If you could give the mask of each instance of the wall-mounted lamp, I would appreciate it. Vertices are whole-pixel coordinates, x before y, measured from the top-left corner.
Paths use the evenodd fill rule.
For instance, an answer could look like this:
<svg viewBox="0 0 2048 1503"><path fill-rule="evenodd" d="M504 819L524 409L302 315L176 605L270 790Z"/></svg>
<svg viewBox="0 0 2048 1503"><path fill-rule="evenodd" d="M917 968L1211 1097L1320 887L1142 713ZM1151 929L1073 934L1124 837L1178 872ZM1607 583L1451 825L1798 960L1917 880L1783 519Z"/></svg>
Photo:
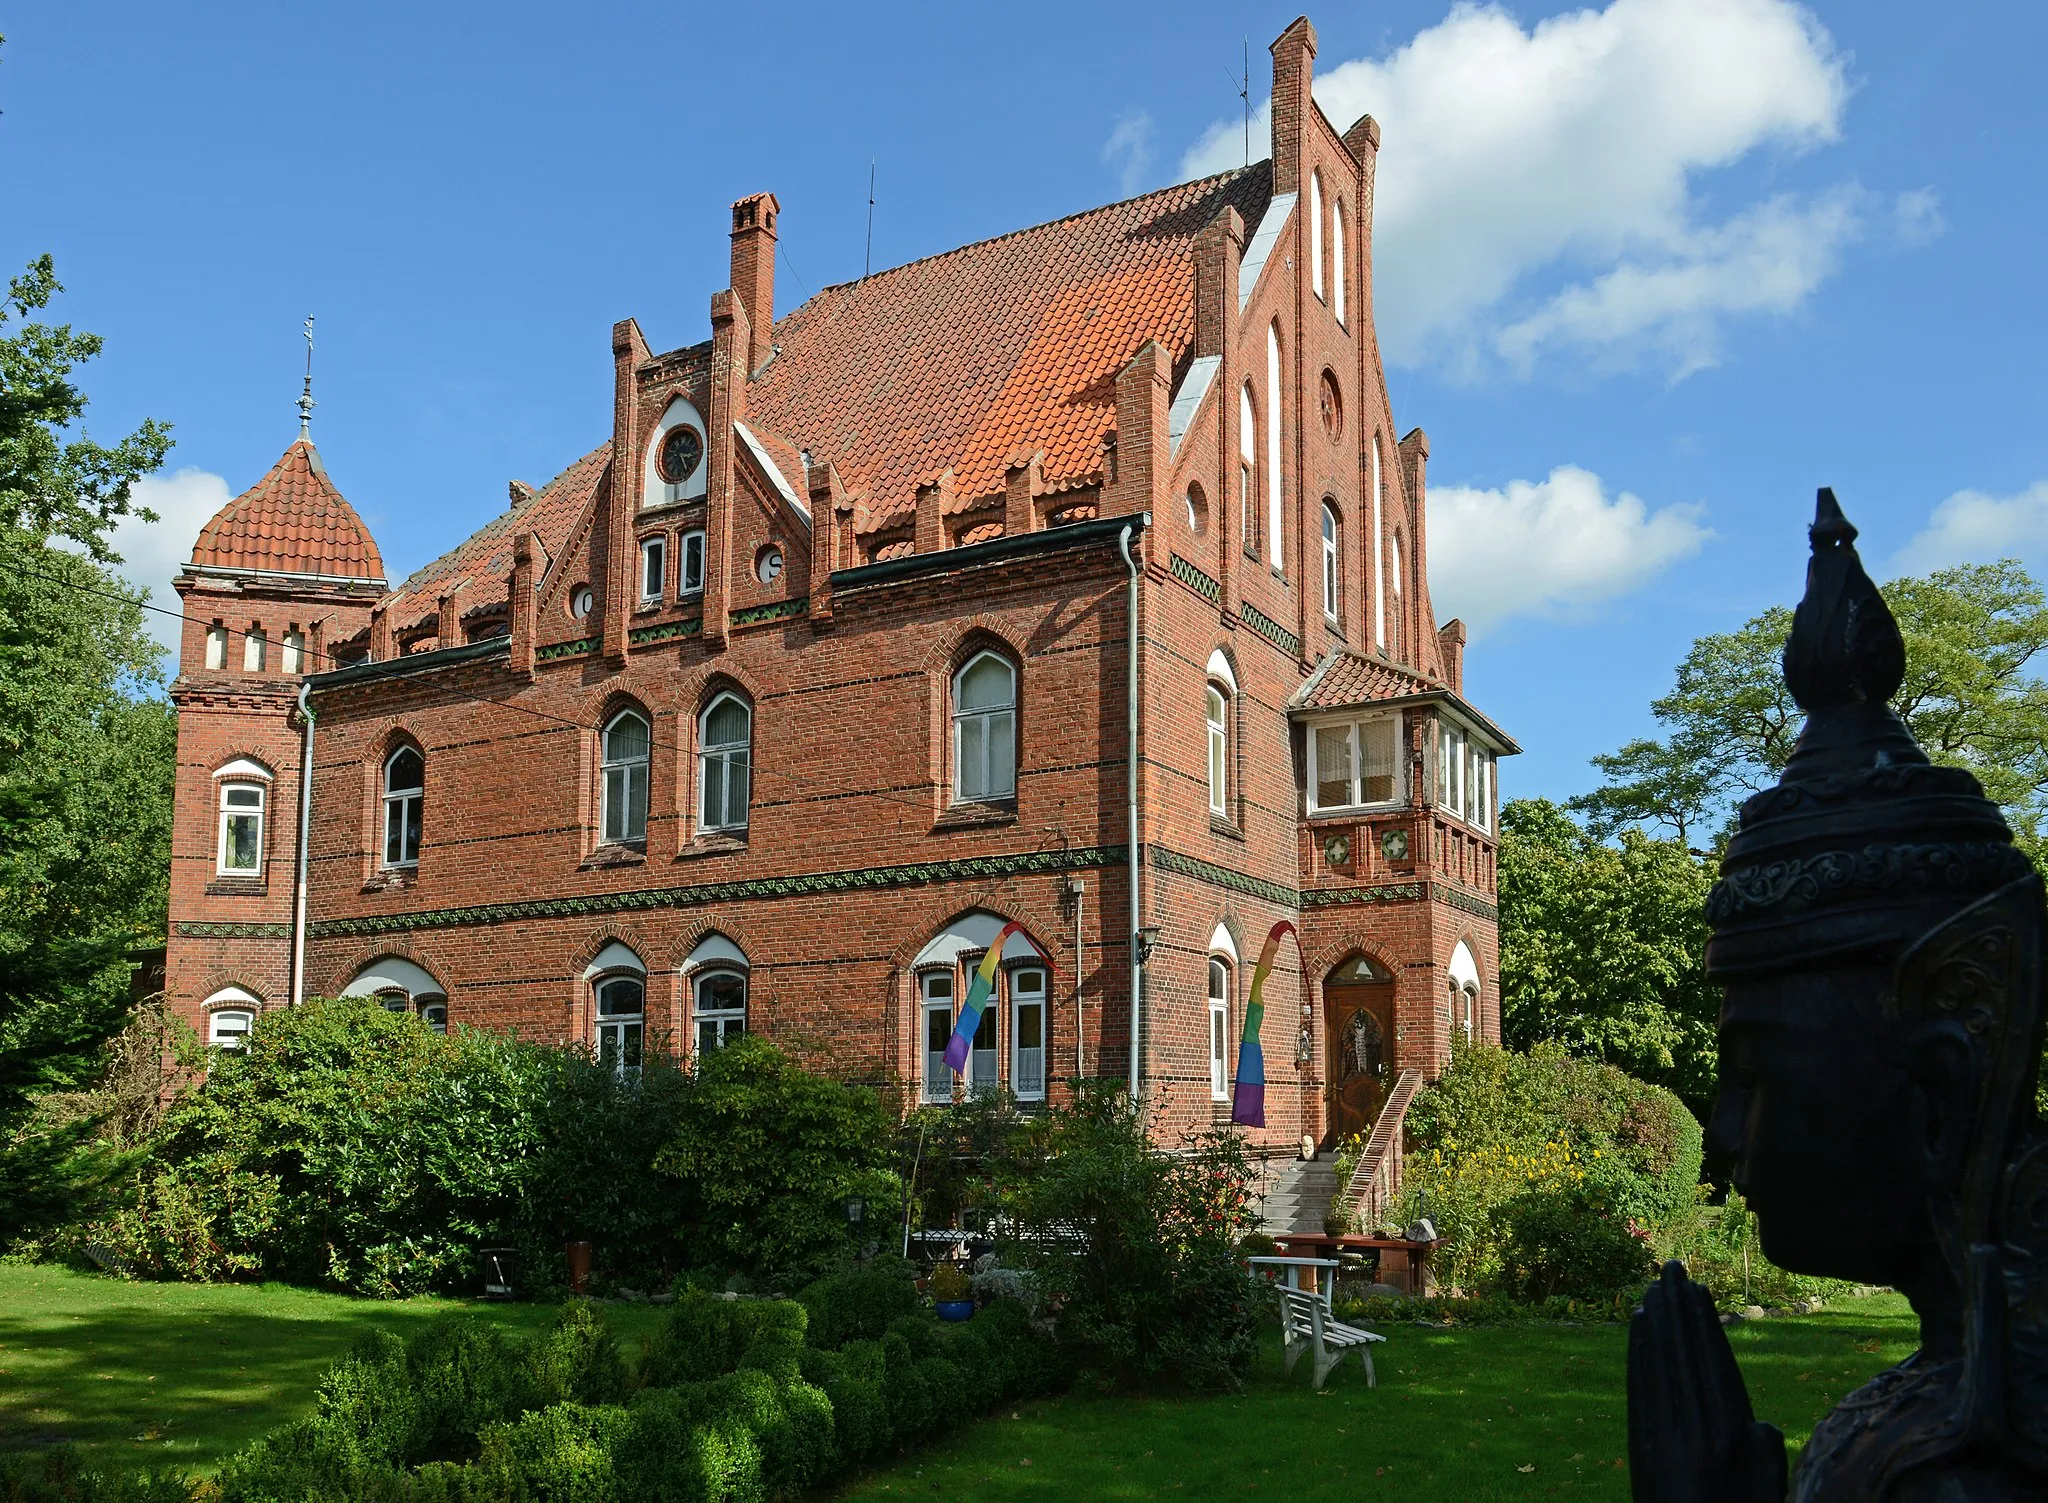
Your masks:
<svg viewBox="0 0 2048 1503"><path fill-rule="evenodd" d="M1145 926L1138 929L1134 938L1137 963L1141 967L1149 963L1150 958L1157 945L1161 931L1159 926Z"/></svg>

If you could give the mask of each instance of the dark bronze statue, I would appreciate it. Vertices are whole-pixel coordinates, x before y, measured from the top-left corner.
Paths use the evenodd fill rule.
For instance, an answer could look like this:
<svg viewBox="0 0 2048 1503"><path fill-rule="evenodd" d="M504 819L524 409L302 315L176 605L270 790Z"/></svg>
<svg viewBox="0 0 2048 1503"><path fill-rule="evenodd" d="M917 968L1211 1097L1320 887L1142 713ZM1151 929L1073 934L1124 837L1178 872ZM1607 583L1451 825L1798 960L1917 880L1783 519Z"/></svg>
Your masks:
<svg viewBox="0 0 2048 1503"><path fill-rule="evenodd" d="M1787 1269L1898 1288L1921 1318L1921 1350L1844 1400L1815 1430L1790 1489L1800 1503L2048 1500L2048 1139L2036 1117L2035 1086L2043 1045L2043 947L2048 925L2042 882L1971 773L1932 765L1888 704L1903 679L1904 649L1896 624L1853 549L1854 531L1827 490L1820 491L1807 584L1784 655L1785 681L1809 719L1779 785L1746 801L1709 903L1708 974L1723 985L1719 1095L1708 1135L1758 1219L1764 1253ZM1711 1299L1673 1263L1646 1294L1629 1333L1630 1458L1636 1500L1743 1503L1787 1497L1783 1438L1756 1419Z"/></svg>

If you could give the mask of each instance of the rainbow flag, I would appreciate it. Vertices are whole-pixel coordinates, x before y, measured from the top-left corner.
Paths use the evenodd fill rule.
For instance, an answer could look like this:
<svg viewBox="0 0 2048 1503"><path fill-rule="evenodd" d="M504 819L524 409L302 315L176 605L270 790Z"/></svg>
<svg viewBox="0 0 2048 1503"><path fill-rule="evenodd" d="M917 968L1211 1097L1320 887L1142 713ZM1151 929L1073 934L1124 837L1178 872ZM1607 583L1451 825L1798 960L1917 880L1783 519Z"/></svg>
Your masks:
<svg viewBox="0 0 2048 1503"><path fill-rule="evenodd" d="M997 935L974 973L968 992L944 1055L945 1063L959 1075L966 1074L973 1038L978 1029L983 1012L993 992L995 976L1001 962L1002 952L1010 935L1024 931L1020 922L1009 922ZM1027 934L1027 941L1042 960L1046 958Z"/></svg>
<svg viewBox="0 0 2048 1503"><path fill-rule="evenodd" d="M1266 940L1252 977L1235 1082L1232 1115L1233 1124L1257 1127L1266 1126L1264 1104L1265 1078L1259 1034L1264 1014L1263 986L1274 964L1281 939L1286 934L1298 934L1292 922L1283 920L1275 925Z"/></svg>

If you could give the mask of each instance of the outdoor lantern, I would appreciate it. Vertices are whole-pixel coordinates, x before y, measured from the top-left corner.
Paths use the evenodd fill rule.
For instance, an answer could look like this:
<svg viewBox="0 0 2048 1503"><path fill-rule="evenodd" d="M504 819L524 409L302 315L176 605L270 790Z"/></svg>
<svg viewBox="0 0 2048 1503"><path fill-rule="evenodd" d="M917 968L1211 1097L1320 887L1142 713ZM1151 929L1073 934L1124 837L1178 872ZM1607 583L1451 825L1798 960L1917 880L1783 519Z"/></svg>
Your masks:
<svg viewBox="0 0 2048 1503"><path fill-rule="evenodd" d="M866 1207L864 1197L853 1195L843 1199L842 1206L849 1227L857 1227L863 1220Z"/></svg>
<svg viewBox="0 0 2048 1503"><path fill-rule="evenodd" d="M1159 926L1149 925L1140 928L1136 933L1137 961L1140 966L1147 964L1158 942L1161 931Z"/></svg>

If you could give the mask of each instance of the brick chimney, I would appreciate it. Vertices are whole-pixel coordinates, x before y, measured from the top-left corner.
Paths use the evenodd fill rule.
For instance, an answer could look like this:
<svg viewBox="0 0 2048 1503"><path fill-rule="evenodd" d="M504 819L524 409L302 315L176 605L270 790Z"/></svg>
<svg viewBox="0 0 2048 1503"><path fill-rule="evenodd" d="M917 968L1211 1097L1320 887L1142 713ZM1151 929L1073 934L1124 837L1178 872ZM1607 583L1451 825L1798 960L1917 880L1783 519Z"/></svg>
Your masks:
<svg viewBox="0 0 2048 1503"><path fill-rule="evenodd" d="M1272 184L1275 195L1303 190L1303 148L1312 102L1313 65L1316 52L1316 33L1306 16L1298 17L1270 47L1273 58L1273 84L1271 106L1272 160Z"/></svg>
<svg viewBox="0 0 2048 1503"><path fill-rule="evenodd" d="M748 353L747 376L759 370L771 353L774 269L779 203L772 193L756 193L733 204L731 286L746 310L752 336Z"/></svg>

